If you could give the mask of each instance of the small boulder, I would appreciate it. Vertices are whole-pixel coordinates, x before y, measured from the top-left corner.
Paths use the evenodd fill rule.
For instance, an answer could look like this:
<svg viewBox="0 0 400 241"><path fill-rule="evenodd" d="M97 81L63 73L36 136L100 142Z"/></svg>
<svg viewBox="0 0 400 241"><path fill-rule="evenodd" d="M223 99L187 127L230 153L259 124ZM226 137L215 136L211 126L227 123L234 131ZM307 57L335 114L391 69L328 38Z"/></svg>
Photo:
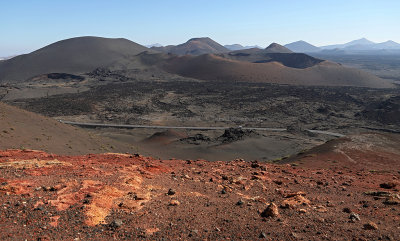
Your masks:
<svg viewBox="0 0 400 241"><path fill-rule="evenodd" d="M387 205L398 205L400 204L400 200L394 197L388 197L383 203Z"/></svg>
<svg viewBox="0 0 400 241"><path fill-rule="evenodd" d="M371 221L363 225L363 228L366 230L377 230L378 228L377 224L373 222L372 223Z"/></svg>
<svg viewBox="0 0 400 241"><path fill-rule="evenodd" d="M301 195L297 195L287 199L283 200L280 206L282 208L295 208L299 206L309 206L310 202L311 203L308 199Z"/></svg>
<svg viewBox="0 0 400 241"><path fill-rule="evenodd" d="M239 200L236 204L236 205L240 206L244 204L243 200Z"/></svg>
<svg viewBox="0 0 400 241"><path fill-rule="evenodd" d="M171 200L169 204L171 206L179 206L180 204L181 203L177 200Z"/></svg>
<svg viewBox="0 0 400 241"><path fill-rule="evenodd" d="M299 209L299 213L303 214L307 213L307 210L305 209Z"/></svg>
<svg viewBox="0 0 400 241"><path fill-rule="evenodd" d="M275 203L271 202L270 204L261 214L262 217L278 217L279 215L279 213L277 205Z"/></svg>
<svg viewBox="0 0 400 241"><path fill-rule="evenodd" d="M358 214L357 214L353 212L353 213L350 214L349 219L351 219L353 221L360 221L361 220Z"/></svg>
<svg viewBox="0 0 400 241"><path fill-rule="evenodd" d="M116 219L112 221L109 225L112 229L115 229L121 227L123 225L123 221L120 219Z"/></svg>
<svg viewBox="0 0 400 241"><path fill-rule="evenodd" d="M171 189L169 189L167 193L167 195L173 195L177 192L175 190Z"/></svg>
<svg viewBox="0 0 400 241"><path fill-rule="evenodd" d="M347 213L351 213L352 212L350 208L346 207L344 209L343 207L343 212Z"/></svg>
<svg viewBox="0 0 400 241"><path fill-rule="evenodd" d="M392 189L392 188L396 187L396 183L392 182L388 182L384 183L381 183L380 186L382 188L388 189Z"/></svg>

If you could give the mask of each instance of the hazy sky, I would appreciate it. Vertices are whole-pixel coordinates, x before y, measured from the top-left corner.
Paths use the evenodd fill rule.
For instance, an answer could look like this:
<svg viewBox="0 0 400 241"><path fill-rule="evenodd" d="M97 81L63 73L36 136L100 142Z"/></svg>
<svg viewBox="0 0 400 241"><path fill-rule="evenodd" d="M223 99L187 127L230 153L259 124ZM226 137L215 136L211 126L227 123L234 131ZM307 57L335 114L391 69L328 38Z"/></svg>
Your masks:
<svg viewBox="0 0 400 241"><path fill-rule="evenodd" d="M208 36L222 44L239 43L245 45L259 45L264 47L273 42L284 44L302 39L318 46L346 42L364 37L376 42L382 42L388 40L400 41L400 0L235 0L199 0L195 1L185 0L85 0L0 0L0 56L29 52L59 40L79 36L124 37L141 44L159 43L164 44L178 44L186 41L190 38Z"/></svg>

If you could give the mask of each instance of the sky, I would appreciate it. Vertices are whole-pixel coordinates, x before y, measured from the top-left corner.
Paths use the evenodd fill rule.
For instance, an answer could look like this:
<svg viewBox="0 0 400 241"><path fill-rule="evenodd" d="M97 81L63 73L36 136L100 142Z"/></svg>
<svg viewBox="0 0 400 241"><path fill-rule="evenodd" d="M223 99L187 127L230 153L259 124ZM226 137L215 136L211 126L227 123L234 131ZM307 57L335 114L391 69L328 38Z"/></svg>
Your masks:
<svg viewBox="0 0 400 241"><path fill-rule="evenodd" d="M400 42L400 0L394 0L239 0L110 0L0 0L0 57L30 52L59 40L81 36L122 37L144 45L158 43L165 45L182 43L193 37L209 37L224 45L238 43L244 45L258 45L264 48L273 42L285 44L299 40L304 40L317 46L342 43L364 37L375 42L383 42L389 40Z"/></svg>

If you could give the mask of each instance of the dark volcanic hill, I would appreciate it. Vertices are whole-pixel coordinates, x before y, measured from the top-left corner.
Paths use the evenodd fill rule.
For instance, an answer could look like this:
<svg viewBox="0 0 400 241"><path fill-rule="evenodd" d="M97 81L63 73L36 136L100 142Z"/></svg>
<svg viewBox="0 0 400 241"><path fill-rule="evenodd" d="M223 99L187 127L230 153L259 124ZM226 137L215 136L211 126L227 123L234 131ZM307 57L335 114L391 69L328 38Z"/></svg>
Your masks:
<svg viewBox="0 0 400 241"><path fill-rule="evenodd" d="M153 47L152 49L166 53L170 53L178 55L192 55L213 54L229 52L229 49L228 49L211 39L207 37L203 37L205 38L193 38L182 44L174 46L175 45L171 45L163 47Z"/></svg>
<svg viewBox="0 0 400 241"><path fill-rule="evenodd" d="M240 50L231 52L226 54L220 54L220 56L230 59L255 63L278 62L288 67L297 68L306 68L311 67L324 61L302 53L294 53L290 50L278 44L274 43L264 49L260 49L256 48Z"/></svg>
<svg viewBox="0 0 400 241"><path fill-rule="evenodd" d="M287 44L284 46L294 52L301 53L307 53L320 51L320 48L317 47L313 45L301 40L302 41L298 41L288 44Z"/></svg>
<svg viewBox="0 0 400 241"><path fill-rule="evenodd" d="M93 37L78 37L60 41L52 44L28 54L18 56L8 60L0 62L0 81L21 81L41 74L54 73L66 73L75 74L89 72L96 68L106 66L132 55L136 55L144 51L150 50L143 46L128 40L120 38L116 39Z"/></svg>
<svg viewBox="0 0 400 241"><path fill-rule="evenodd" d="M181 56L173 57L165 61L162 66L166 71L183 76L205 80L215 80L253 82L271 83L301 85L328 86L355 86L375 88L393 88L392 84L369 73L356 69L346 68L338 64L327 61L323 61L306 68L295 68L286 66L276 61L268 61L256 63L235 60L224 57L228 55L203 55L199 56Z"/></svg>

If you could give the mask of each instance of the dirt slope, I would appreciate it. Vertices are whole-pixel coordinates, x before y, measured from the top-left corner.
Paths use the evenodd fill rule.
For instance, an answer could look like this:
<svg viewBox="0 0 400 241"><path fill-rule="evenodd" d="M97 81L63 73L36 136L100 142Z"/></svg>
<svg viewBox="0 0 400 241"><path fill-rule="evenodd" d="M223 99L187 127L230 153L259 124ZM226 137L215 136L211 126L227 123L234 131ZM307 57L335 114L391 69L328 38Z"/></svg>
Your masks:
<svg viewBox="0 0 400 241"><path fill-rule="evenodd" d="M276 62L262 63L253 63L231 60L215 55L204 55L196 57L186 56L170 58L163 66L164 69L170 72L184 76L189 77L206 80L223 80L270 83L302 85L339 86L353 86L377 88L389 88L394 86L389 82L360 70L342 67L341 65L325 61L312 67L303 69L290 68Z"/></svg>
<svg viewBox="0 0 400 241"><path fill-rule="evenodd" d="M91 134L81 129L60 123L54 119L48 118L1 103L0 104L0 149L16 148L19 149L24 148L45 150L51 153L64 154L81 154L91 152L91 153L114 152L124 152L133 150L126 144L122 144L119 142L105 138L100 138L99 136Z"/></svg>
<svg viewBox="0 0 400 241"><path fill-rule="evenodd" d="M281 163L297 163L303 166L313 168L325 168L338 169L345 168L350 170L353 169L357 169L374 172L375 171L383 172L400 170L400 149L398 148L400 144L400 134L389 134L365 133L363 134L352 135L330 141L322 145L313 148L300 154L283 161Z"/></svg>
<svg viewBox="0 0 400 241"><path fill-rule="evenodd" d="M18 56L8 60L0 62L0 81L11 81L16 80L21 81L41 74L56 73L63 73L76 74L89 72L96 68L110 65L115 62L121 61L128 56L136 55L144 51L149 51L149 49L126 39L115 39L95 37L78 37L60 41L52 44L28 54Z"/></svg>

